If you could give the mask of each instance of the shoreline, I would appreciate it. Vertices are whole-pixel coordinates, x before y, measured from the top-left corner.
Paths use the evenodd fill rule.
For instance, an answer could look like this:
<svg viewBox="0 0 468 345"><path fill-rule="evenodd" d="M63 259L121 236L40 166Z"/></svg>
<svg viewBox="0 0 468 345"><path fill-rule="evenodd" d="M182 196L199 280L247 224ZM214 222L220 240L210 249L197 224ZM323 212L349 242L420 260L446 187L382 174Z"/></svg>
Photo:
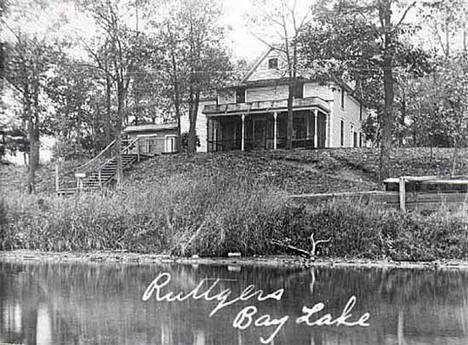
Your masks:
<svg viewBox="0 0 468 345"><path fill-rule="evenodd" d="M318 258L314 260L309 260L301 257L289 255L278 255L243 257L179 257L161 254L142 254L133 252L121 251L64 252L50 252L31 250L13 250L11 251L0 251L0 262L17 262L25 263L29 262L44 263L79 263L112 264L150 265L167 264L202 265L219 265L239 267L244 266L258 266L278 268L303 268L318 267L359 268L419 269L440 270L438 269L468 270L468 260L437 260L428 262L406 261L376 260L357 258Z"/></svg>

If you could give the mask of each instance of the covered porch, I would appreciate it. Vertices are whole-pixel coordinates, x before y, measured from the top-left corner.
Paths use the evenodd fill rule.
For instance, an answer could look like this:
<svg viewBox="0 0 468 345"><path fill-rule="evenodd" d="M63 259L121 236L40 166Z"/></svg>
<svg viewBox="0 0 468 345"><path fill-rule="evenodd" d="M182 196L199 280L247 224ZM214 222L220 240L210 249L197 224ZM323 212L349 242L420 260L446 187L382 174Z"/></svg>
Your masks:
<svg viewBox="0 0 468 345"><path fill-rule="evenodd" d="M238 104L214 105L205 107L204 112L207 117L207 143L209 152L219 151L277 149L286 148L287 126L287 110L284 103L277 104L273 102L255 102ZM304 100L300 100L302 106L295 105L293 115L293 132L292 141L293 147L316 148L329 147L329 111L326 102L318 103L315 98L308 104L304 104ZM264 109L262 103L270 103Z"/></svg>
<svg viewBox="0 0 468 345"><path fill-rule="evenodd" d="M206 105L203 111L207 117L207 143L209 152L239 150L245 151L249 150L278 149L286 147L287 129L287 101L282 99L277 101L261 101L246 103L215 105ZM323 148L329 146L330 129L330 110L328 102L318 97L295 99L293 103L293 130L292 141L293 147L314 148Z"/></svg>

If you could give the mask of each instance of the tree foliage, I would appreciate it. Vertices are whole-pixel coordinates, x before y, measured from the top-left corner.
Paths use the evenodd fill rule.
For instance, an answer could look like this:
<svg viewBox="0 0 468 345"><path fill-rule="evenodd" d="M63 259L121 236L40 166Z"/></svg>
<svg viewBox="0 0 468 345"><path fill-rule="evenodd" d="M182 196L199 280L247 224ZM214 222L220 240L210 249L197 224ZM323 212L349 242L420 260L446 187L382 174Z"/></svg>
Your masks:
<svg viewBox="0 0 468 345"><path fill-rule="evenodd" d="M14 90L19 103L21 104L21 110L19 116L22 122L27 129L29 144L29 157L28 192L35 192L35 172L39 163L39 149L41 132L47 132L48 130L43 120L46 113L46 107L43 96L47 87L48 76L53 68L55 60L60 53L59 47L55 44L51 43L45 39L34 37L31 38L21 32L14 32L15 36L15 41L6 45L6 57L8 62L5 67L4 77L8 83Z"/></svg>
<svg viewBox="0 0 468 345"><path fill-rule="evenodd" d="M269 1L263 0L256 2L256 11L252 17L252 19L257 29L262 34L256 34L257 38L269 47L280 52L284 64L280 68L281 77L286 77L288 81L288 98L287 103L288 113L287 117L286 148L292 150L293 128L293 104L295 91L298 78L305 75L300 70L303 65L299 55L301 41L300 38L305 32L307 25L311 19L310 1L300 3L295 0L281 0Z"/></svg>
<svg viewBox="0 0 468 345"><path fill-rule="evenodd" d="M166 10L168 14L162 22L153 22L154 26L159 29L158 41L163 52L160 75L165 84L170 86L165 93L169 100L176 118L179 122L179 135L180 133L180 118L183 108L187 109L189 119L188 144L188 152L193 153L196 149L196 123L201 99L214 94L215 90L222 85L229 76L231 68L230 61L223 43L224 37L224 31L219 22L222 12L218 2L213 0L180 0L176 1L168 1Z"/></svg>
<svg viewBox="0 0 468 345"><path fill-rule="evenodd" d="M400 71L410 71L415 74L421 74L427 67L427 54L420 48L411 46L406 38L416 29L404 21L407 15L416 3L407 3L403 0L370 0L364 1L342 0L339 1L320 1L315 9L316 21L310 24L307 31L302 35L303 47L302 54L306 59L308 66L314 68L323 74L336 76L345 81L356 81L356 94L369 106L378 110L381 156L380 175L381 179L391 175L390 154L395 116L394 101L395 89L394 82Z"/></svg>

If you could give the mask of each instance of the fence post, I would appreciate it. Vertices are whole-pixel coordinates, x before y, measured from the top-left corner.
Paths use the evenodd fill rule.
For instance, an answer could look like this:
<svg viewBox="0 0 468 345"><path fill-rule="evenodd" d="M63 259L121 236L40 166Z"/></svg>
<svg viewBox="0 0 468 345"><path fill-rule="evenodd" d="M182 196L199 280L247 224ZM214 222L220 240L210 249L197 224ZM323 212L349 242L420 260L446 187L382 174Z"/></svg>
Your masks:
<svg viewBox="0 0 468 345"><path fill-rule="evenodd" d="M400 177L399 180L399 199L400 209L402 212L406 212L406 189L405 191L406 178L404 177Z"/></svg>
<svg viewBox="0 0 468 345"><path fill-rule="evenodd" d="M103 169L99 168L98 172L98 176L99 184L100 189L102 189L102 183L101 170Z"/></svg>

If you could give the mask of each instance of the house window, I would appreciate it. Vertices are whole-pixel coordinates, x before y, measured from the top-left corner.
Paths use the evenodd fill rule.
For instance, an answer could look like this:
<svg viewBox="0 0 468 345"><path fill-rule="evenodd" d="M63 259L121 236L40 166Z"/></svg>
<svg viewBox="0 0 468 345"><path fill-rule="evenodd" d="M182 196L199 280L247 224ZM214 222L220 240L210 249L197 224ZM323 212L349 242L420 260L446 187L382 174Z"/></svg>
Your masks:
<svg viewBox="0 0 468 345"><path fill-rule="evenodd" d="M245 103L245 88L239 88L237 89L236 90L236 103Z"/></svg>
<svg viewBox="0 0 468 345"><path fill-rule="evenodd" d="M294 98L303 98L303 82L297 81L296 80L294 91Z"/></svg>
<svg viewBox="0 0 468 345"><path fill-rule="evenodd" d="M173 153L177 151L176 148L176 135L166 135L165 138L165 152L168 153Z"/></svg>
<svg viewBox="0 0 468 345"><path fill-rule="evenodd" d="M345 98L345 91L342 87L341 92L341 107L344 108Z"/></svg>
<svg viewBox="0 0 468 345"><path fill-rule="evenodd" d="M359 120L362 121L362 119L363 107L361 103L360 102L360 107Z"/></svg>
<svg viewBox="0 0 468 345"><path fill-rule="evenodd" d="M353 145L354 147L358 147L358 134L357 132L353 132Z"/></svg>
<svg viewBox="0 0 468 345"><path fill-rule="evenodd" d="M362 147L363 137L362 139L362 134L360 131L359 136L359 147Z"/></svg>
<svg viewBox="0 0 468 345"><path fill-rule="evenodd" d="M340 139L340 145L343 146L344 146L344 122L345 121L341 120L341 124Z"/></svg>
<svg viewBox="0 0 468 345"><path fill-rule="evenodd" d="M278 67L278 58L270 58L268 61L268 69L277 69Z"/></svg>

